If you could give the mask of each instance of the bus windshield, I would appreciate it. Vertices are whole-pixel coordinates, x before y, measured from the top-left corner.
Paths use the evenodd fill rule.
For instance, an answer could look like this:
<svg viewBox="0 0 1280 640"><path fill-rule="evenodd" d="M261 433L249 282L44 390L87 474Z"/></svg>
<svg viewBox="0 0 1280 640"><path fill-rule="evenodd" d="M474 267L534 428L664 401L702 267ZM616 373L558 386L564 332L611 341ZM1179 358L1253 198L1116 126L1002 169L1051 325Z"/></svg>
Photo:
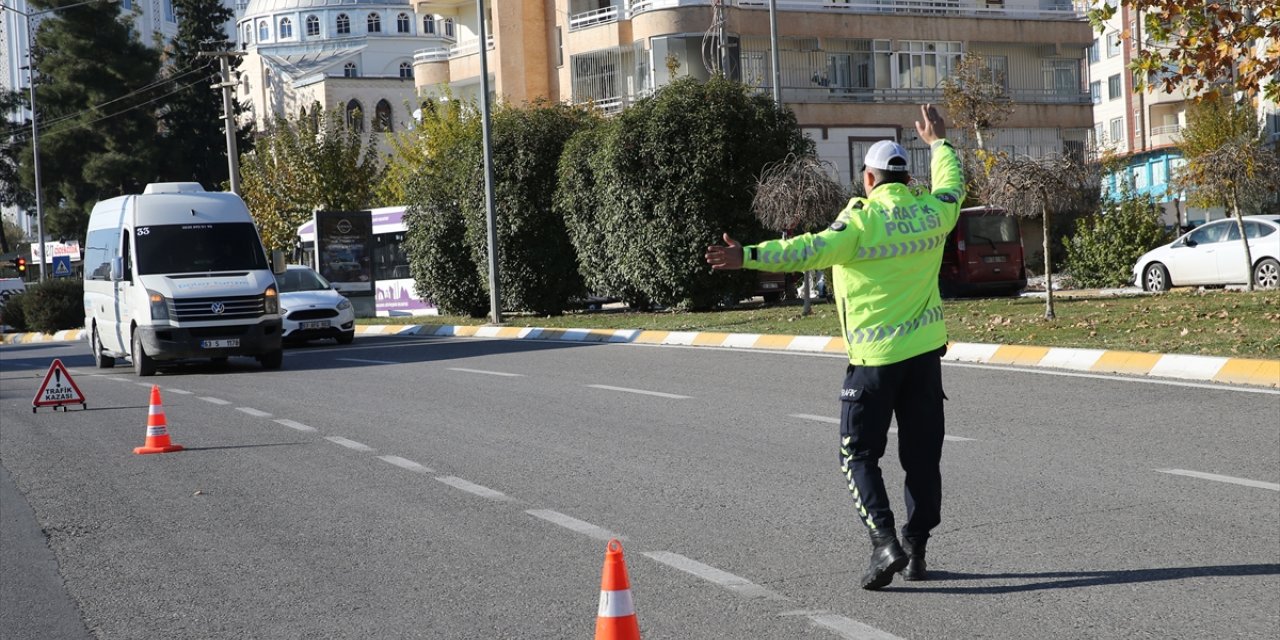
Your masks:
<svg viewBox="0 0 1280 640"><path fill-rule="evenodd" d="M137 227L135 233L135 248L139 275L259 270L268 268L265 254L254 226L247 223L157 225Z"/></svg>

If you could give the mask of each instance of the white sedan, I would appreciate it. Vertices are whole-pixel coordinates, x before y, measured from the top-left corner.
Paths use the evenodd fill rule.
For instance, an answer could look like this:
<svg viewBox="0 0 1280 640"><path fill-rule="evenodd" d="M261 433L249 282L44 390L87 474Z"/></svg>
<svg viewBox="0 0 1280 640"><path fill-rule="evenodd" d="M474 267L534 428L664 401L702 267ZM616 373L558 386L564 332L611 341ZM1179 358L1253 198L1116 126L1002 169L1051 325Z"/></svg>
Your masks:
<svg viewBox="0 0 1280 640"><path fill-rule="evenodd" d="M301 265L288 265L286 271L278 276L280 311L283 317L283 339L287 342L303 342L314 339L333 338L340 344L349 344L353 341L355 332L354 325L355 316L350 300L331 287L330 283L309 267Z"/></svg>
<svg viewBox="0 0 1280 640"><path fill-rule="evenodd" d="M1134 283L1147 291L1166 291L1175 286L1245 284L1251 270L1257 287L1272 290L1280 286L1280 215L1244 216L1244 225L1252 262L1247 267L1244 247L1235 218L1213 221L1198 227L1169 244L1152 250L1141 256L1133 267Z"/></svg>

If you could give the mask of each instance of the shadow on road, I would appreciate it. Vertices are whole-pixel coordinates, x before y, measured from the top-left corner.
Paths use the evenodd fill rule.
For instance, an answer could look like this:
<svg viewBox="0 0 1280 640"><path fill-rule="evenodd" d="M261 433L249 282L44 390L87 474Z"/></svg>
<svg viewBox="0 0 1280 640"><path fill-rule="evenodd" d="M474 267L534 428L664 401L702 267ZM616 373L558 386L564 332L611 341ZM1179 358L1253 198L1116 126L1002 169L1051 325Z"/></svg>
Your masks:
<svg viewBox="0 0 1280 640"><path fill-rule="evenodd" d="M887 590L951 594L1001 594L1045 590L1164 581L1206 577L1238 577L1280 575L1280 564L1258 564L1254 565L1229 565L1104 571L1011 573L997 573L987 574L939 571L930 570L928 582L918 587L913 586L893 587ZM1026 584L1011 584L984 586L943 586L936 584L951 581L975 581L980 580L1032 580Z"/></svg>

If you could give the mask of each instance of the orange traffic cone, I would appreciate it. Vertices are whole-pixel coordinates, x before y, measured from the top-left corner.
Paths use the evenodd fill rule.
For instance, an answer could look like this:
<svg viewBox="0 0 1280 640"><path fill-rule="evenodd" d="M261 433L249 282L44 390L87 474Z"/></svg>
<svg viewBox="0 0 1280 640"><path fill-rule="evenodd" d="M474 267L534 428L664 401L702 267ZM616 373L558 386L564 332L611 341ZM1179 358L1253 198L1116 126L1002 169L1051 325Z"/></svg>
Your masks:
<svg viewBox="0 0 1280 640"><path fill-rule="evenodd" d="M641 640L621 544L617 539L611 539L608 544L604 563L596 629L595 640Z"/></svg>
<svg viewBox="0 0 1280 640"><path fill-rule="evenodd" d="M135 448L135 454L144 454L180 451L184 448L180 445L171 444L167 429L166 420L162 405L158 386L152 385L146 437L144 446Z"/></svg>

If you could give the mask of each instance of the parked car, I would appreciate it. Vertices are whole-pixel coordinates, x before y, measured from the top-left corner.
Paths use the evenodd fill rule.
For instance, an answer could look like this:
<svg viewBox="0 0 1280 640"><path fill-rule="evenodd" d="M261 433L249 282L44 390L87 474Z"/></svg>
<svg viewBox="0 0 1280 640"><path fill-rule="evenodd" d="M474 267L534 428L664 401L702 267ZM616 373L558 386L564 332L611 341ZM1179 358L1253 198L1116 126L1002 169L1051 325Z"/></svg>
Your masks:
<svg viewBox="0 0 1280 640"><path fill-rule="evenodd" d="M1209 222L1183 235L1171 243L1148 252L1139 258L1133 268L1134 283L1147 291L1166 291L1175 286L1244 284L1251 270L1256 284L1259 288L1274 289L1280 286L1280 215L1244 216L1244 225L1252 261L1252 265L1247 265L1236 219L1231 218Z"/></svg>
<svg viewBox="0 0 1280 640"><path fill-rule="evenodd" d="M304 342L316 339L333 338L340 344L350 344L354 338L354 311L349 300L333 288L331 284L311 268L303 265L288 265L284 273L277 276L281 313L283 317L283 339L289 342Z"/></svg>
<svg viewBox="0 0 1280 640"><path fill-rule="evenodd" d="M939 275L939 288L944 297L979 294L992 295L1014 295L1026 287L1027 279L1024 261L1024 251L1018 219L1002 209L982 206L962 209L956 227L947 237Z"/></svg>

